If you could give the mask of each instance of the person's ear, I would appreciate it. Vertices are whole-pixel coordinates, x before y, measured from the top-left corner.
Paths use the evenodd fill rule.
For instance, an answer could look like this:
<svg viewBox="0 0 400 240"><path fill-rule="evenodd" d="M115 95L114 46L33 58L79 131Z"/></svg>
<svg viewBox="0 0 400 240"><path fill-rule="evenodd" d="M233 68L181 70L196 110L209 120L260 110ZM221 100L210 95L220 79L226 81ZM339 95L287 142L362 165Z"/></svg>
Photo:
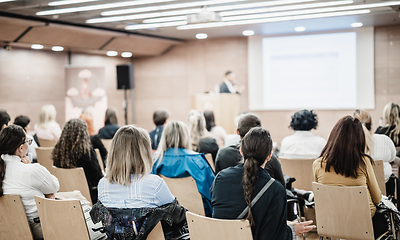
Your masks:
<svg viewBox="0 0 400 240"><path fill-rule="evenodd" d="M272 156L272 151L267 158L266 161L270 161L270 160Z"/></svg>
<svg viewBox="0 0 400 240"><path fill-rule="evenodd" d="M21 144L17 149L15 153L15 155L20 156L23 151L23 144Z"/></svg>
<svg viewBox="0 0 400 240"><path fill-rule="evenodd" d="M242 147L240 145L239 151L241 155L242 156L243 156Z"/></svg>
<svg viewBox="0 0 400 240"><path fill-rule="evenodd" d="M241 135L239 133L239 130L237 128L236 131L237 135Z"/></svg>
<svg viewBox="0 0 400 240"><path fill-rule="evenodd" d="M1 131L3 129L8 125L5 124L4 123L2 127L1 125Z"/></svg>

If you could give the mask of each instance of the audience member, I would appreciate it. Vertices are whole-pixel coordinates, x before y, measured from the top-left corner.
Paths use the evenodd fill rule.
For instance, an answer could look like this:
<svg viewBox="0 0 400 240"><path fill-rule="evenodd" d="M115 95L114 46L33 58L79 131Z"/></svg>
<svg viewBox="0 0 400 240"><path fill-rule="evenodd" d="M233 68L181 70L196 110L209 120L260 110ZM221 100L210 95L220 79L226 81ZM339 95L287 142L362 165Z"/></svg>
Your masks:
<svg viewBox="0 0 400 240"><path fill-rule="evenodd" d="M222 170L229 167L233 167L243 162L243 158L239 151L240 147L240 144L234 144L227 147L221 148L218 153L215 164L215 168L216 174ZM238 123L237 133L239 134L241 139L247 134L249 130L255 127L261 127L261 119L256 115L251 113L247 113L242 115ZM265 168L269 174L284 186L285 186L285 183L280 163L276 157L273 153L270 160L265 164Z"/></svg>
<svg viewBox="0 0 400 240"><path fill-rule="evenodd" d="M336 186L367 186L371 214L374 227L374 234L376 238L385 232L387 228L380 226L386 221L382 214L375 214L376 210L376 206L381 200L381 193L372 167L373 161L371 157L364 153L366 147L365 138L361 122L356 118L349 116L345 116L339 120L333 128L329 137L326 145L322 151L320 158L314 161L313 166L314 176L314 180L319 183Z"/></svg>
<svg viewBox="0 0 400 240"><path fill-rule="evenodd" d="M318 124L317 115L312 111L306 110L302 110L293 114L290 126L295 132L293 135L285 137L282 141L281 146L280 153L279 157L289 159L316 159L320 154L326 143L326 140L320 137L313 135L311 132L312 129L316 129Z"/></svg>
<svg viewBox="0 0 400 240"><path fill-rule="evenodd" d="M89 107L83 109L81 114L79 118L85 121L87 124L88 131L90 136L94 135L96 134L93 123L93 118L92 109Z"/></svg>
<svg viewBox="0 0 400 240"><path fill-rule="evenodd" d="M153 114L153 121L156 126L156 128L152 131L149 133L151 140L151 145L153 150L156 150L158 147L164 127L170 114L169 113L167 109L166 109L160 108L162 109L157 109Z"/></svg>
<svg viewBox="0 0 400 240"><path fill-rule="evenodd" d="M240 143L240 135L236 132L233 134L228 134L225 139L224 142L224 147L225 147L236 144L236 145ZM246 114L248 112L245 112L239 115L234 118L234 122L236 129L238 128L238 124L239 120L240 119L242 115Z"/></svg>
<svg viewBox="0 0 400 240"><path fill-rule="evenodd" d="M82 167L84 171L91 194L92 202L97 202L97 185L99 181L103 176L102 172L97 159L96 153L92 147L88 133L86 123L80 119L70 119L65 125L60 138L52 151L51 155L54 162L54 166L61 168L71 168Z"/></svg>
<svg viewBox="0 0 400 240"><path fill-rule="evenodd" d="M9 114L4 110L0 110L0 130L6 128L4 127L8 126L8 124L11 119Z"/></svg>
<svg viewBox="0 0 400 240"><path fill-rule="evenodd" d="M117 111L115 108L111 107L107 109L105 116L105 126L99 130L99 134L98 134L101 139L112 139L114 135L119 128L117 118Z"/></svg>
<svg viewBox="0 0 400 240"><path fill-rule="evenodd" d="M384 107L383 114L383 126L379 126L375 133L378 134L384 134L391 138L395 145L395 147L400 147L400 108L398 104L393 103L389 103Z"/></svg>
<svg viewBox="0 0 400 240"><path fill-rule="evenodd" d="M212 137L216 140L218 144L222 144L219 146L222 146L224 142L227 135L227 134L224 128L220 126L216 126L215 124L215 120L213 111L209 110L208 110L204 112L204 115L206 123L206 130L210 132Z"/></svg>
<svg viewBox="0 0 400 240"><path fill-rule="evenodd" d="M154 174L161 174L170 178L179 178L191 176L196 182L198 190L202 197L206 215L211 216L212 212L210 192L210 187L215 177L213 171L205 158L204 154L198 153L190 150L190 136L186 124L180 121L172 121L166 125L162 134L160 143L155 155L155 161L152 172Z"/></svg>
<svg viewBox="0 0 400 240"><path fill-rule="evenodd" d="M242 219L246 218L250 221L253 239L257 240L296 239L295 235L299 235L309 231L316 226L309 226L313 221L298 223L288 226L286 222L286 191L282 185L274 181L264 168L264 166L270 159L272 155L272 140L268 131L259 127L252 128L242 139L240 151L245 159L244 162L236 166L222 170L216 177L211 188L212 203L213 209L213 217L220 219ZM261 196L254 205L252 201L255 195L260 193ZM261 192L265 186L269 186L265 192Z"/></svg>
<svg viewBox="0 0 400 240"><path fill-rule="evenodd" d="M60 125L55 121L56 117L56 110L54 106L50 104L48 105L44 105L41 110L40 113L39 118L39 122L37 125L36 124L34 129L38 138L40 139L49 140L57 140L60 136L62 131Z"/></svg>
<svg viewBox="0 0 400 240"><path fill-rule="evenodd" d="M43 235L34 197L35 196L54 198L54 194L59 190L59 183L56 177L50 174L47 169L39 164L31 164L27 156L26 156L29 144L32 142L32 139L28 139L23 128L17 125L12 125L4 128L0 133L0 152L1 156L0 161L0 197L7 194L16 194L21 196L21 199L25 209L34 240L35 239L43 239Z"/></svg>
<svg viewBox="0 0 400 240"><path fill-rule="evenodd" d="M33 141L31 142L33 143L28 146L28 150L27 152L30 159L32 163L32 161L36 162L37 158L36 151L36 147L37 149L38 145L34 139L32 135L28 134L30 127L29 128L30 119L26 116L21 115L16 117L13 124L21 126L25 131L28 139L32 139Z"/></svg>
<svg viewBox="0 0 400 240"><path fill-rule="evenodd" d="M189 114L188 122L188 126L191 139L192 150L197 152L206 154L209 153L211 154L214 162L215 162L216 156L219 148L216 141L206 129L206 124L204 116L199 112L195 110L191 110Z"/></svg>
<svg viewBox="0 0 400 240"><path fill-rule="evenodd" d="M186 224L185 209L179 205L169 190L164 180L156 175L150 174L152 163L152 153L150 141L147 131L138 127L128 125L120 128L116 133L111 143L109 155L107 163L107 175L99 181L99 202L93 206L91 215L95 223L101 220L109 239L126 239L122 236L132 236L128 239L145 239L155 225L161 220L167 220L173 225L168 229L164 228L164 233L167 239L174 237L177 239L185 239L172 236L170 232L176 233L175 229L181 229Z"/></svg>

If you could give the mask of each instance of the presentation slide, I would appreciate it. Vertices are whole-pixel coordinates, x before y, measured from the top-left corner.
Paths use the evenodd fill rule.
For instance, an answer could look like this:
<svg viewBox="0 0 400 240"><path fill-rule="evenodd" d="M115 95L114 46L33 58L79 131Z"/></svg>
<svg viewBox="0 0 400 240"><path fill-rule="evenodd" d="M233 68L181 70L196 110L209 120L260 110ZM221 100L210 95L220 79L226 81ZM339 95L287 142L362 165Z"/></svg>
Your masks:
<svg viewBox="0 0 400 240"><path fill-rule="evenodd" d="M338 33L270 38L262 38L263 58L263 74L264 108L273 110L280 109L306 108L315 109L356 109L357 98L356 45L356 32L348 32L346 33Z"/></svg>

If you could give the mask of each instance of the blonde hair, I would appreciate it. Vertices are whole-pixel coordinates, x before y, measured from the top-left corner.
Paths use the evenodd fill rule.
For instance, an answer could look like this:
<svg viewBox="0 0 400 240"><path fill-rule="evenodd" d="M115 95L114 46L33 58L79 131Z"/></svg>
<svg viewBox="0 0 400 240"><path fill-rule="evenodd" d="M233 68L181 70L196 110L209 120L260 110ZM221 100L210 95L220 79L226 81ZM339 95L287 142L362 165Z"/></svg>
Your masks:
<svg viewBox="0 0 400 240"><path fill-rule="evenodd" d="M208 132L206 128L206 122L204 116L199 112L195 110L191 110L189 113L188 124L188 128L190 133L191 141L191 147L193 151L197 151L198 146L200 139L208 135Z"/></svg>
<svg viewBox="0 0 400 240"><path fill-rule="evenodd" d="M141 178L149 174L150 174L152 165L152 153L150 137L147 131L142 128L131 125L127 125L120 128L116 133L112 140L109 153L108 151L107 162L106 177L110 183L117 183L123 185L130 185L132 182L131 174L136 178Z"/></svg>
<svg viewBox="0 0 400 240"><path fill-rule="evenodd" d="M169 148L177 148L190 149L190 135L186 125L184 122L175 120L170 122L165 126L163 130L158 148L155 154L155 159L160 161L163 157L164 152Z"/></svg>
<svg viewBox="0 0 400 240"><path fill-rule="evenodd" d="M48 124L51 122L55 122L56 116L56 110L54 106L54 105L49 104L47 105L42 106L39 116L39 123L38 125L43 128L47 128Z"/></svg>
<svg viewBox="0 0 400 240"><path fill-rule="evenodd" d="M92 111L90 107L83 109L81 114L79 118L85 121L86 122L89 134L90 135L94 135L95 133L95 131L93 123L93 116Z"/></svg>
<svg viewBox="0 0 400 240"><path fill-rule="evenodd" d="M384 126L388 127L387 133L390 137L393 133L393 140L396 146L399 145L400 122L400 109L399 105L396 104L391 102L386 105L383 110L383 120ZM389 131L391 126L396 126L390 131Z"/></svg>
<svg viewBox="0 0 400 240"><path fill-rule="evenodd" d="M365 147L365 153L369 155L372 155L374 149L373 138L371 132L372 119L370 114L365 110L361 109L357 109L354 114L354 117L358 119L362 124L363 129L365 137L366 142Z"/></svg>

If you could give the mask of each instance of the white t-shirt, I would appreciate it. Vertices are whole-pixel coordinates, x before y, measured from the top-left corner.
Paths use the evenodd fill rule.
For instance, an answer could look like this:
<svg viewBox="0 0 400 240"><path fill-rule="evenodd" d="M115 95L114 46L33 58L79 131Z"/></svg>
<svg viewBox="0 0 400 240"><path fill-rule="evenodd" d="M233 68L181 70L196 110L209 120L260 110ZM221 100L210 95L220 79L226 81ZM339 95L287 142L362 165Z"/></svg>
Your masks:
<svg viewBox="0 0 400 240"><path fill-rule="evenodd" d="M390 164L394 159L396 155L396 150L395 146L393 142L388 136L381 134L372 134L374 146L373 152L370 156L375 160L383 160L384 173L385 177L385 181L386 183L389 179L389 178L392 173L392 168Z"/></svg>
<svg viewBox="0 0 400 240"><path fill-rule="evenodd" d="M46 128L44 128L36 124L34 129L38 138L40 139L49 140L57 140L60 136L62 131L60 126L57 122L53 121L54 122L49 122Z"/></svg>
<svg viewBox="0 0 400 240"><path fill-rule="evenodd" d="M318 158L322 150L326 144L326 140L318 136L313 135L310 131L296 131L294 134L286 137L282 140L280 152L279 157L289 159L314 159Z"/></svg>

